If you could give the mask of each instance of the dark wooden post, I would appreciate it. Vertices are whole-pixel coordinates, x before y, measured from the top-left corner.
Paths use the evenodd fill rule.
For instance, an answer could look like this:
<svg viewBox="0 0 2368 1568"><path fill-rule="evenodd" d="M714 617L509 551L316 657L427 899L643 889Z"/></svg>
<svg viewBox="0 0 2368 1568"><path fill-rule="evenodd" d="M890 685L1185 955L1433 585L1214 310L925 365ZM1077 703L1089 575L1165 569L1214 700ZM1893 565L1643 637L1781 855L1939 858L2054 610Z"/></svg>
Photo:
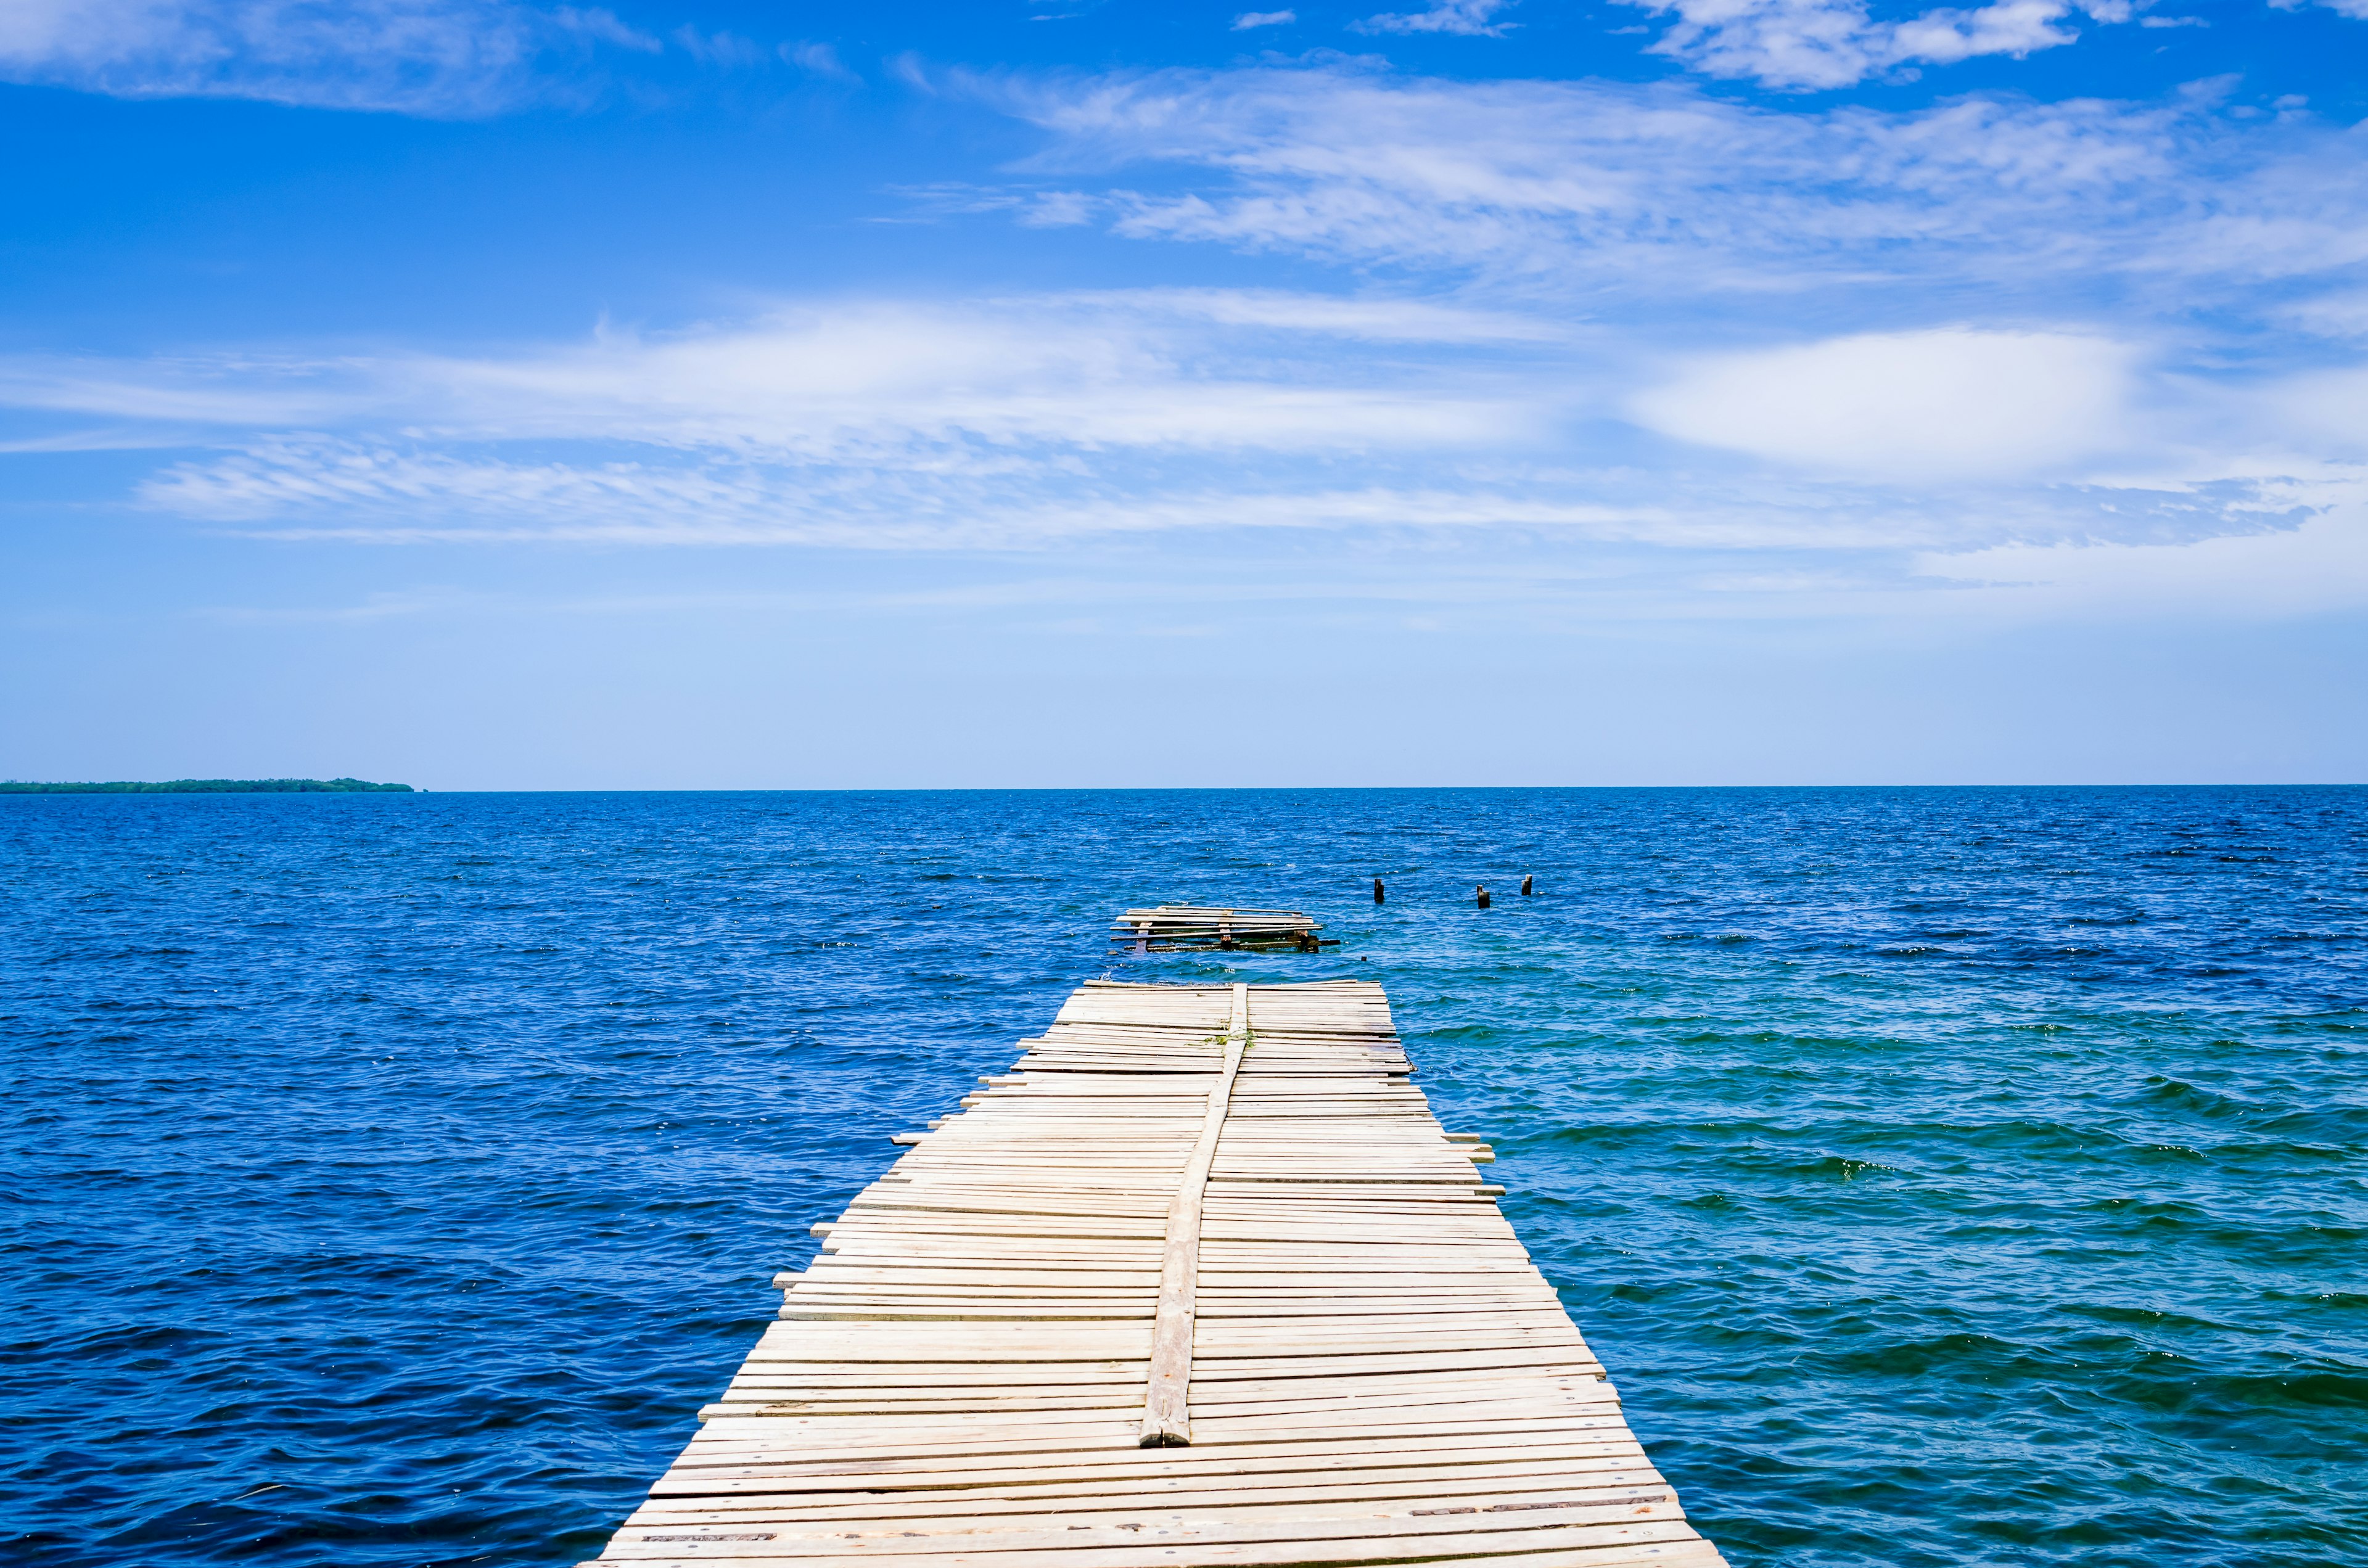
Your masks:
<svg viewBox="0 0 2368 1568"><path fill-rule="evenodd" d="M1372 883L1372 891L1373 902L1378 904L1385 903L1385 892L1383 880L1376 876Z"/></svg>
<svg viewBox="0 0 2368 1568"><path fill-rule="evenodd" d="M1490 896L1484 885L1475 886L1476 902L1477 909L1486 910L1490 907Z"/></svg>
<svg viewBox="0 0 2368 1568"><path fill-rule="evenodd" d="M1533 881L1531 875L1525 874L1521 882L1520 891L1521 896L1531 896L1533 892Z"/></svg>

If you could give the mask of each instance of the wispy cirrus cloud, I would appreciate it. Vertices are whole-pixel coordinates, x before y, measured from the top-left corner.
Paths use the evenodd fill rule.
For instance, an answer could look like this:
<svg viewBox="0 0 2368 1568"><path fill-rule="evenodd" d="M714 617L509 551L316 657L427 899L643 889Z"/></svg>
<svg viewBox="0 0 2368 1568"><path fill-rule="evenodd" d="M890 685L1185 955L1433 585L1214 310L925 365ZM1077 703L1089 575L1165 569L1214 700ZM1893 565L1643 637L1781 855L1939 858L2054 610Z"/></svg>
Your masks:
<svg viewBox="0 0 2368 1568"><path fill-rule="evenodd" d="M1793 480L1716 465L1575 468L1512 461L1365 462L1346 488L1318 471L1260 465L1155 472L1104 462L1055 474L1020 457L996 470L783 462L734 453L646 449L639 458L525 458L479 447L313 437L258 442L226 455L174 464L142 488L148 505L238 533L384 546L497 542L666 548L755 547L1057 556L1065 547L1167 536L1326 534L1356 542L1341 561L1371 560L1395 541L1498 581L1468 586L1482 597L1592 603L1598 614L1658 616L2045 615L2139 604L2239 615L2301 613L2368 602L2368 484L2356 474L2193 483L2169 476L2116 485L2024 486L1957 481L1946 493L1826 475ZM1408 600L1457 597L1445 579L1405 580L1391 592Z"/></svg>
<svg viewBox="0 0 2368 1568"><path fill-rule="evenodd" d="M822 460L937 463L1028 449L1281 451L1452 447L1535 431L1552 411L1484 360L1555 340L1555 330L1510 314L1426 301L1202 289L1014 296L953 305L856 299L655 334L605 329L586 341L484 355L182 356L134 361L22 357L0 362L0 403L171 427L403 426L461 440L612 439ZM1392 344L1403 356L1364 362L1309 354L1310 344L1342 338Z"/></svg>
<svg viewBox="0 0 2368 1568"><path fill-rule="evenodd" d="M860 85L864 78L843 62L835 48L826 42L803 41L780 46L779 52L782 59L816 75L851 85Z"/></svg>
<svg viewBox="0 0 2368 1568"><path fill-rule="evenodd" d="M1437 34L1475 37L1501 37L1510 30L1512 24L1494 19L1508 7L1510 0L1437 0L1429 9L1417 12L1377 14L1351 24L1352 30L1372 34Z"/></svg>
<svg viewBox="0 0 2368 1568"><path fill-rule="evenodd" d="M542 9L505 0L12 0L0 9L0 81L70 87L127 97L220 97L324 108L462 118L494 113L552 90L535 72L536 62L550 52L608 45L647 53L662 47L602 8L560 5Z"/></svg>
<svg viewBox="0 0 2368 1568"><path fill-rule="evenodd" d="M1982 286L2007 308L2044 309L2099 299L2100 277L2185 310L2248 294L2266 279L2336 281L2368 260L2368 167L2343 130L2317 123L2243 123L2218 117L2208 91L2150 104L1971 97L1917 110L1778 111L1716 99L1685 86L1582 82L1451 83L1347 69L1276 69L1067 79L969 78L959 85L1044 128L1053 142L1023 173L1043 181L1092 174L1094 184L1042 191L1070 217L1142 239L1194 241L1463 279L1569 302L1684 301L1689 311L1840 285L1862 312L1873 290L1893 290L1912 312L1933 287ZM1161 170L1160 190L1129 183L1133 167Z"/></svg>
<svg viewBox="0 0 2368 1568"><path fill-rule="evenodd" d="M195 519L263 528L279 537L393 542L519 540L666 545L766 545L872 550L1042 551L1076 540L1121 535L1222 530L1546 530L1614 539L1644 537L1671 520L1658 508L1572 494L1428 486L1393 464L1395 483L1344 489L1253 466L1213 486L1170 474L1163 484L1113 468L1061 472L1056 485L1037 463L905 465L797 463L738 454L649 453L632 460L529 461L477 449L313 437L261 441L227 456L173 465L144 486L149 503Z"/></svg>
<svg viewBox="0 0 2368 1568"><path fill-rule="evenodd" d="M2308 514L2289 526L2230 530L2173 542L2094 539L2009 542L1974 550L1919 553L1911 563L1916 576L1952 585L1952 592L1930 596L1927 602L1979 597L1991 608L2035 614L2093 614L2135 601L2157 610L2278 618L2355 609L2368 600L2368 486L2356 480L2317 490Z"/></svg>

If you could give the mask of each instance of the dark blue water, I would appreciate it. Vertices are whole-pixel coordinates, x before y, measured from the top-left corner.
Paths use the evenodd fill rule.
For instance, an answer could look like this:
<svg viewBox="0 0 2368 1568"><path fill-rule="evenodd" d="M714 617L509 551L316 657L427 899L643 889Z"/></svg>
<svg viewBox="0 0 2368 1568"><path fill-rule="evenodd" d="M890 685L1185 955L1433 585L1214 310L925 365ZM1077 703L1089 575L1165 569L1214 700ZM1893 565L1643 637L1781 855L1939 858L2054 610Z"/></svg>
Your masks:
<svg viewBox="0 0 2368 1568"><path fill-rule="evenodd" d="M1383 982L1442 1119L1496 1142L1508 1212L1622 1386L1639 1435L1737 1565L2056 1564L2260 1568L2368 1562L2368 790L2188 790L0 797L0 1038L5 1038L6 1318L0 1459L7 1562L33 1565L569 1563L593 1551L669 1458L778 1303L766 1280L896 1152L882 1136L941 1111L1107 961L1099 932L1117 907L1167 896L1304 906L1346 940L1336 957L1128 961L1137 977L1352 975Z"/></svg>

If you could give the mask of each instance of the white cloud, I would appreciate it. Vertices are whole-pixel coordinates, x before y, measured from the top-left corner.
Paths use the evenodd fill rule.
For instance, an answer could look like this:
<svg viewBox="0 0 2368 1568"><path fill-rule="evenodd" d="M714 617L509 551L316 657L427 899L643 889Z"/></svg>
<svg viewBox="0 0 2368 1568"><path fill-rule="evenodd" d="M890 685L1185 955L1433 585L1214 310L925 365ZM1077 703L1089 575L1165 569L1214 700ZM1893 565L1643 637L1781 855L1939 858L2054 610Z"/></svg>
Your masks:
<svg viewBox="0 0 2368 1568"><path fill-rule="evenodd" d="M780 51L783 59L816 74L849 83L860 82L862 78L843 62L834 48L828 43L807 41L781 45Z"/></svg>
<svg viewBox="0 0 2368 1568"><path fill-rule="evenodd" d="M1417 301L1190 289L1033 296L951 306L858 300L661 335L607 331L586 342L494 357L183 358L135 362L26 358L0 361L0 402L22 408L157 423L179 440L188 426L329 428L407 426L452 440L616 440L825 462L971 467L1013 452L1108 449L1275 452L1439 449L1534 437L1553 414L1545 403L1497 383L1471 355L1553 340L1556 335L1511 315ZM1454 363L1417 353L1403 364L1306 363L1311 336L1452 347Z"/></svg>
<svg viewBox="0 0 2368 1568"><path fill-rule="evenodd" d="M1785 604L1888 611L1917 594L2028 598L2026 586L1975 586L2025 558L1977 552L2112 544L2174 551L2216 537L2295 528L2293 482L2361 445L2336 436L2368 401L2368 372L2230 390L2163 376L2138 351L2095 332L1952 328L1846 336L1695 358L1653 381L1642 340L1520 310L1423 299L1199 289L1072 293L951 303L848 300L666 333L605 331L584 341L479 355L192 356L149 361L0 359L0 399L37 423L24 448L195 446L142 486L145 504L218 527L310 538L779 544L863 549L1039 550L1091 536L1212 528L1548 538L1600 551L1665 552L1655 580L1683 578L1721 603L1783 600L1770 584L1826 584ZM1641 443L1616 417L1623 407L1659 432L1714 449L1697 458ZM2064 467L2102 450L2130 472L2119 478ZM1910 560L1954 561L1918 584ZM103 421L103 437L62 427L72 417Z"/></svg>
<svg viewBox="0 0 2368 1568"><path fill-rule="evenodd" d="M2368 290L2340 289L2290 302L2277 309L2276 319L2283 324L2319 336L2340 339L2368 338Z"/></svg>
<svg viewBox="0 0 2368 1568"><path fill-rule="evenodd" d="M1941 8L1890 25L1888 47L1895 62L1949 63L1978 56L2002 53L2021 57L2031 52L2077 41L2077 36L2061 26L2073 8L2055 0L1999 0L1976 9Z"/></svg>
<svg viewBox="0 0 2368 1568"><path fill-rule="evenodd" d="M2028 597L1997 574L2052 562L2148 593L2170 579L2148 565L2216 539L2303 535L2314 527L2292 476L2336 485L2368 381L2244 360L2245 340L2184 312L2276 298L2332 331L2355 317L2356 266L2368 256L2368 188L2351 140L2312 125L2232 124L2202 95L2154 106L1962 98L1928 110L1771 113L1680 86L1420 81L1343 67L947 83L1045 126L1053 149L1005 188L943 190L940 213L1051 213L1153 240L1210 241L1347 263L1373 282L1363 293L1169 288L964 300L809 301L745 319L473 353L0 359L0 389L26 448L181 446L141 493L147 504L226 528L384 540L501 538L1005 550L1157 529L1322 528L1366 538L1541 538L1654 562L1635 570L1711 594L1819 607Z"/></svg>
<svg viewBox="0 0 2368 1568"><path fill-rule="evenodd" d="M2368 166L2340 131L2305 121L2246 125L2219 117L2207 95L2147 105L1968 97L1914 111L1779 112L1713 98L1686 86L1546 82L1448 83L1340 68L1178 72L1075 81L956 81L1047 130L1054 140L1028 172L1068 178L1067 216L1098 211L1120 234L1287 252L1436 278L1443 270L1600 309L1609 290L1626 303L1768 298L1831 285L1848 289L1853 310L1877 309L1885 285L1908 291L1918 320L1931 319L1921 295L1936 283L1976 283L2029 314L2087 300L2110 274L2182 310L2250 302L2263 278L2336 271L2368 261ZM1122 170L1134 164L1165 165L1160 189L1129 188ZM1097 192L1076 188L1074 176L1092 172L1109 183Z"/></svg>
<svg viewBox="0 0 2368 1568"><path fill-rule="evenodd" d="M1374 15L1351 25L1353 30L1368 33L1419 34L1426 33L1492 37L1503 37L1512 24L1493 21L1494 17L1507 6L1510 0L1438 0L1428 11Z"/></svg>
<svg viewBox="0 0 2368 1568"><path fill-rule="evenodd" d="M1851 85L1868 77L1912 63L1950 63L1978 55L2005 53L2017 56L2077 41L2064 25L2076 7L2067 0L2003 0L1975 9L1944 7L1896 21L1876 21L1861 0L1638 0L1648 9L1679 18L1654 49L1713 76L1751 78L1779 89L1828 89ZM2097 0L2084 8L2101 20L2123 21L2131 15L2127 0Z"/></svg>
<svg viewBox="0 0 2368 1568"><path fill-rule="evenodd" d="M1422 301L1196 290L1019 297L969 306L848 301L663 335L607 332L588 341L473 357L192 358L159 362L0 361L0 401L57 419L79 411L187 448L139 487L144 505L220 528L291 539L1044 552L1089 539L1186 532L1329 531L1368 545L1406 539L1561 552L1571 579L1544 597L1618 614L1890 614L2177 598L2210 605L2203 560L2251 562L2242 604L2262 603L2279 562L2322 560L2278 539L2321 540L2313 515L2361 487L2324 438L2287 416L2294 399L2320 404L2332 429L2368 381L2275 382L2239 393L2164 379L2134 351L2090 333L1953 329L1847 337L1698 359L1637 395L1634 411L1656 427L1715 452L1647 448L1615 420L1624 357L1611 340L1513 313ZM2338 542L2322 596L2364 597ZM2103 446L2130 473L2048 472ZM2212 541L2259 536L2272 542L2195 555Z"/></svg>
<svg viewBox="0 0 2368 1568"><path fill-rule="evenodd" d="M647 51L659 46L602 9L564 6L539 10L503 0L10 0L0 11L0 80L65 86L130 97L188 96L241 97L302 106L466 117L507 108L536 91L530 69L537 55L557 45L607 43Z"/></svg>
<svg viewBox="0 0 2368 1568"><path fill-rule="evenodd" d="M1230 466L1177 469L1164 482L1099 467L1066 472L1019 460L1000 470L843 465L648 449L636 458L570 460L411 442L310 438L259 441L241 451L175 464L142 489L147 504L227 529L280 539L400 543L579 543L644 547L757 546L875 551L1058 552L1088 540L1169 534L1326 532L1356 540L1322 554L1347 565L1394 541L1423 550L1437 565L1416 579L1394 572L1393 594L1590 607L1589 616L2017 615L2112 607L2256 614L2368 604L2368 528L2320 517L2359 481L2220 486L2222 493L2020 489L1959 482L1941 491L1863 484L1706 482L1679 471L1361 464L1353 488Z"/></svg>
<svg viewBox="0 0 2368 1568"><path fill-rule="evenodd" d="M753 40L722 28L710 34L687 24L675 28L669 36L683 51L705 66L728 70L746 70L762 67L779 56L778 51L766 49Z"/></svg>
<svg viewBox="0 0 2368 1568"><path fill-rule="evenodd" d="M23 355L0 359L0 405L67 414L83 414L177 429L192 426L282 426L356 417L373 411L373 403L354 387L351 366L335 359L294 360L244 353L202 358L163 357L145 360L110 360Z"/></svg>
<svg viewBox="0 0 2368 1568"><path fill-rule="evenodd" d="M2354 461L2368 461L2368 368L2351 366L2305 372L2273 382L2252 392L2252 396L2270 415L2273 427L2292 444L2290 449Z"/></svg>
<svg viewBox="0 0 2368 1568"><path fill-rule="evenodd" d="M1663 434L1801 467L1860 474L1937 479L2022 477L2097 454L2128 439L2134 352L2125 346L2082 335L1949 329L1865 335L1700 360L1633 402L1639 421Z"/></svg>
<svg viewBox="0 0 2368 1568"><path fill-rule="evenodd" d="M1268 12L1247 12L1237 16L1232 24L1232 30L1239 31L1293 23L1298 19L1294 11L1286 9Z"/></svg>
<svg viewBox="0 0 2368 1568"><path fill-rule="evenodd" d="M1922 553L1913 561L1917 574L1954 585L1958 597L1978 598L1980 609L2089 614L2118 605L2211 613L2279 617L2354 609L2368 601L2368 485L2353 480L2296 526L2265 527L2178 543L2094 541L2016 542L1964 551Z"/></svg>
<svg viewBox="0 0 2368 1568"><path fill-rule="evenodd" d="M1533 314L1401 297L1326 295L1276 290L1213 289L1160 289L1067 296L1079 302L1096 301L1111 308L1243 327L1259 327L1377 341L1444 344L1543 342L1566 338L1568 329Z"/></svg>

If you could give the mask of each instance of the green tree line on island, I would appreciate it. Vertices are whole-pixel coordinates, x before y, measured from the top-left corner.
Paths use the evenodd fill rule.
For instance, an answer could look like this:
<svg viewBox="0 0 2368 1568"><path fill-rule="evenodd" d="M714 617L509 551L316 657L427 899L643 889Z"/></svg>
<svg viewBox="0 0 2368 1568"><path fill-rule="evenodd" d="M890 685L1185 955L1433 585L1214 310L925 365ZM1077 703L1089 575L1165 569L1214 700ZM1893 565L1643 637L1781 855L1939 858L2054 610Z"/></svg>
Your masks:
<svg viewBox="0 0 2368 1568"><path fill-rule="evenodd" d="M220 793L279 792L308 793L414 792L409 784L371 782L347 778L325 780L288 778L266 779L182 779L165 781L56 782L0 781L0 793Z"/></svg>

